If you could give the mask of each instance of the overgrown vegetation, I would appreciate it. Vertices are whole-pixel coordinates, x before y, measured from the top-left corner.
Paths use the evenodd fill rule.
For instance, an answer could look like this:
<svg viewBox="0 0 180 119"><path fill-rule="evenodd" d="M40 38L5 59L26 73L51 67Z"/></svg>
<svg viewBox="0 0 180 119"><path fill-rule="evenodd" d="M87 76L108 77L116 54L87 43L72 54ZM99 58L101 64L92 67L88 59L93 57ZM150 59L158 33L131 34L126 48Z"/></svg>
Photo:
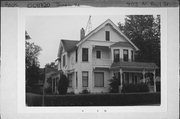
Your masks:
<svg viewBox="0 0 180 119"><path fill-rule="evenodd" d="M69 86L69 81L67 77L63 74L62 74L60 79L58 83L58 91L60 95L62 95L67 94L68 84Z"/></svg>
<svg viewBox="0 0 180 119"><path fill-rule="evenodd" d="M118 77L117 79L114 75L112 78L113 79L108 80L110 81L109 86L110 84L110 93L118 93L119 91L119 82L120 84Z"/></svg>
<svg viewBox="0 0 180 119"><path fill-rule="evenodd" d="M122 32L140 49L137 53L136 57L136 61L145 62L152 62L156 63L159 67L160 68L160 15L155 16L151 15L127 15L125 19L125 23L123 24L119 23L119 27ZM160 75L160 69L159 70L156 75Z"/></svg>
<svg viewBox="0 0 180 119"><path fill-rule="evenodd" d="M160 93L140 93L134 94L136 93L130 94L123 94L112 93L108 94L90 94L86 95L82 94L76 95L45 95L44 102L45 100L45 106L118 106L139 105L147 105L156 104L160 104ZM41 106L42 104L42 96L34 95L27 95L29 94L25 95L30 98L27 99L27 105L30 106Z"/></svg>
<svg viewBox="0 0 180 119"><path fill-rule="evenodd" d="M149 92L149 90L148 85L144 83L139 83L141 84L127 84L123 85L122 92L125 93L130 93L143 92Z"/></svg>

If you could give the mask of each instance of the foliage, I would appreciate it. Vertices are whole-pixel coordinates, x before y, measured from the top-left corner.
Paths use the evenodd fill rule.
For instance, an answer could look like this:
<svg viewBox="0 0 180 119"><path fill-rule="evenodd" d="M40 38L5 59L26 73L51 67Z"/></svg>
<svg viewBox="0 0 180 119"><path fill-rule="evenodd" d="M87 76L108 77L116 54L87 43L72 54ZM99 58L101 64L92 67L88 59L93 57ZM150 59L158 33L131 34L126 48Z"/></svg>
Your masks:
<svg viewBox="0 0 180 119"><path fill-rule="evenodd" d="M67 77L63 74L62 74L59 81L58 86L58 90L60 95L67 94L68 84L69 86L69 81Z"/></svg>
<svg viewBox="0 0 180 119"><path fill-rule="evenodd" d="M52 63L47 63L45 66L46 68L57 69L57 67L54 62L50 62Z"/></svg>
<svg viewBox="0 0 180 119"><path fill-rule="evenodd" d="M109 83L110 87L110 93L118 93L119 91L119 82L118 77L117 79L114 75L112 79L110 79L110 85Z"/></svg>
<svg viewBox="0 0 180 119"><path fill-rule="evenodd" d="M90 94L90 92L86 89L84 89L81 94Z"/></svg>
<svg viewBox="0 0 180 119"><path fill-rule="evenodd" d="M85 94L69 95L45 95L45 106L118 106L139 105L145 105L156 104L160 104L160 93L135 93L127 94L109 93L106 94L91 94L83 95Z"/></svg>
<svg viewBox="0 0 180 119"><path fill-rule="evenodd" d="M27 85L32 87L35 83L36 85L40 77L39 68L38 56L41 50L42 50L38 45L34 45L36 44L30 42L29 40L31 39L27 32L25 32L25 36L26 40L25 42L26 54L26 83Z"/></svg>
<svg viewBox="0 0 180 119"><path fill-rule="evenodd" d="M157 64L160 68L160 17L159 15L155 16L151 15L127 15L125 19L125 23L123 24L119 23L119 27L122 32L141 50L138 53L137 51L136 61L147 62L153 62Z"/></svg>
<svg viewBox="0 0 180 119"><path fill-rule="evenodd" d="M149 90L148 85L144 83L139 83L141 84L129 84L123 85L122 91L123 93L127 93L140 92L148 92Z"/></svg>

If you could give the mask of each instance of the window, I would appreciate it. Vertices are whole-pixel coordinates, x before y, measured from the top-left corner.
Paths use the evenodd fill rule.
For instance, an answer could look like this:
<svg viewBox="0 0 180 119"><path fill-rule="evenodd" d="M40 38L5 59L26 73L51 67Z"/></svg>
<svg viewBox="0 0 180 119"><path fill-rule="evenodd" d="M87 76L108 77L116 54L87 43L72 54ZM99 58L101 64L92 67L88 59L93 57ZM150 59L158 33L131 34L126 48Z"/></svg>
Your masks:
<svg viewBox="0 0 180 119"><path fill-rule="evenodd" d="M120 56L120 52L119 49L114 49L114 62L119 62L120 61L120 57L118 56Z"/></svg>
<svg viewBox="0 0 180 119"><path fill-rule="evenodd" d="M124 61L128 61L128 51L129 50L125 49L123 51L123 59Z"/></svg>
<svg viewBox="0 0 180 119"><path fill-rule="evenodd" d="M68 77L69 83L69 87L72 87L72 74L69 74Z"/></svg>
<svg viewBox="0 0 180 119"><path fill-rule="evenodd" d="M99 59L101 58L101 51L96 51L96 58Z"/></svg>
<svg viewBox="0 0 180 119"><path fill-rule="evenodd" d="M88 87L88 72L87 71L83 71L82 74L82 86L84 87Z"/></svg>
<svg viewBox="0 0 180 119"><path fill-rule="evenodd" d="M88 61L88 48L82 48L82 61Z"/></svg>
<svg viewBox="0 0 180 119"><path fill-rule="evenodd" d="M134 61L134 53L132 49L131 54L131 61Z"/></svg>
<svg viewBox="0 0 180 119"><path fill-rule="evenodd" d="M63 66L65 66L66 62L66 58L64 54L63 56Z"/></svg>
<svg viewBox="0 0 180 119"><path fill-rule="evenodd" d="M94 83L95 81L95 87L104 87L104 72L95 72L94 75L95 73L94 77L95 75L94 81L95 79Z"/></svg>
<svg viewBox="0 0 180 119"><path fill-rule="evenodd" d="M76 72L76 88L78 88L78 72Z"/></svg>
<svg viewBox="0 0 180 119"><path fill-rule="evenodd" d="M78 60L78 49L76 49L75 55L76 59L75 57L76 63Z"/></svg>
<svg viewBox="0 0 180 119"><path fill-rule="evenodd" d="M105 34L106 41L110 41L110 32L108 31L106 31Z"/></svg>

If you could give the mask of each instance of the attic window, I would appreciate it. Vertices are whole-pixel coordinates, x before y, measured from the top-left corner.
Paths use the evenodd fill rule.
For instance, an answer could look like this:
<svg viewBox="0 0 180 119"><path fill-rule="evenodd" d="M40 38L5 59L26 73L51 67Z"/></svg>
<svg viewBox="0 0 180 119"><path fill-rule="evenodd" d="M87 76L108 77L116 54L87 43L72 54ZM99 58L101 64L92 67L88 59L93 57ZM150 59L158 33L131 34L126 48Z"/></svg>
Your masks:
<svg viewBox="0 0 180 119"><path fill-rule="evenodd" d="M105 35L106 41L110 41L110 31L105 31Z"/></svg>

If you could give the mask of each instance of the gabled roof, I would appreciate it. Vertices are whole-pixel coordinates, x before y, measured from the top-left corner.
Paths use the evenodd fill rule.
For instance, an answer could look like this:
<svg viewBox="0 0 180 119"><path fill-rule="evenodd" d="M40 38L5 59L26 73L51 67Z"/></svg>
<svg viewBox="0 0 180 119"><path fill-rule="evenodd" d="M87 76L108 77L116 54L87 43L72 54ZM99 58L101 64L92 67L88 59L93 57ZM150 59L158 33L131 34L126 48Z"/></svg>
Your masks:
<svg viewBox="0 0 180 119"><path fill-rule="evenodd" d="M74 50L76 48L76 44L80 41L72 40L68 40L62 39L61 41L65 50L65 51L69 52Z"/></svg>
<svg viewBox="0 0 180 119"><path fill-rule="evenodd" d="M138 69L157 69L158 67L155 63L151 63L141 62L114 62L111 66L111 68L129 68L133 69L131 68Z"/></svg>
<svg viewBox="0 0 180 119"><path fill-rule="evenodd" d="M78 46L85 41L92 35L97 32L105 26L105 25L110 24L117 32L118 33L123 37L137 50L140 50L135 46L136 45L132 43L129 38L126 37L119 29L110 19L107 19L107 20L93 30L88 34L80 41L76 44Z"/></svg>
<svg viewBox="0 0 180 119"><path fill-rule="evenodd" d="M111 45L110 47L121 47L119 46L124 47L134 47L128 42L123 42L119 41L121 42L117 42Z"/></svg>

